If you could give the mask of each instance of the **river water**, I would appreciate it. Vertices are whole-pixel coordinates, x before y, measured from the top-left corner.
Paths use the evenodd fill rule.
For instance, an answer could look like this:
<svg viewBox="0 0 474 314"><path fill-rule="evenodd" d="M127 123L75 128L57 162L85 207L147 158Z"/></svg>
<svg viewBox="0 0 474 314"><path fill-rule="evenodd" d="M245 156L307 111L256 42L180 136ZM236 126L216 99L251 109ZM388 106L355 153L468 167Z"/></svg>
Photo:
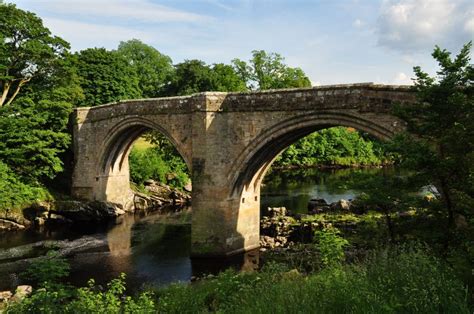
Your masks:
<svg viewBox="0 0 474 314"><path fill-rule="evenodd" d="M255 252L230 260L223 261L190 259L191 208L185 208L179 211L154 212L126 215L105 226L88 226L68 227L1 234L0 243L0 290L11 289L25 280L20 275L32 260L45 254L49 248L54 247L67 256L71 266L71 273L67 280L75 285L86 285L88 278L95 278L97 283L102 284L116 277L122 272L126 273L128 286L136 290L148 285L161 286L178 281L189 282L192 276L198 276L204 273L212 273L229 266L233 266L238 268L255 266L258 262L258 256ZM261 208L283 206L297 213L306 213L308 201L312 198L324 198L329 202L354 198L358 192L347 188L343 182L356 172L371 172L375 174L378 170L371 169L355 170L324 170L310 169L306 170L274 171L266 176L261 193Z"/></svg>

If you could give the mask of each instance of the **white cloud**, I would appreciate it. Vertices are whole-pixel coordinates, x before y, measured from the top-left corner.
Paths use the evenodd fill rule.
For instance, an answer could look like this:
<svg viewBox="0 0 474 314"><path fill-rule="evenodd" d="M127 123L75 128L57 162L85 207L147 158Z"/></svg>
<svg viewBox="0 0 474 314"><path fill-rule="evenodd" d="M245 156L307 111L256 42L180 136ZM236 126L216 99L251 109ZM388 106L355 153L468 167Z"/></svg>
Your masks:
<svg viewBox="0 0 474 314"><path fill-rule="evenodd" d="M71 41L74 50L79 50L87 48L90 48L90 43L93 42L99 43L99 47L103 47L114 50L119 42L135 38L147 41L155 39L153 35L146 32L140 31L125 27L108 25L95 24L72 21L53 18L44 18L44 24L53 31L54 34Z"/></svg>
<svg viewBox="0 0 474 314"><path fill-rule="evenodd" d="M365 25L365 24L362 20L358 19L357 19L353 22L353 26L357 28L359 28Z"/></svg>
<svg viewBox="0 0 474 314"><path fill-rule="evenodd" d="M98 18L115 18L129 20L135 20L141 22L155 23L170 22L202 22L210 19L210 17L202 15L175 9L167 6L152 3L146 0L136 0L132 1L126 0L71 0L67 1L61 0L43 0L37 2L41 3L41 9L61 15L69 15Z"/></svg>
<svg viewBox="0 0 474 314"><path fill-rule="evenodd" d="M410 77L404 73L402 72L398 72L400 73L397 73L393 80L390 82L391 84L400 85L412 85L413 83Z"/></svg>
<svg viewBox="0 0 474 314"><path fill-rule="evenodd" d="M406 52L412 52L420 50L432 49L437 44L444 47L452 49L458 49L463 44L473 38L474 34L474 28L470 21L474 19L474 2L469 0L389 0L382 4L379 18L377 24L378 41L379 45Z"/></svg>

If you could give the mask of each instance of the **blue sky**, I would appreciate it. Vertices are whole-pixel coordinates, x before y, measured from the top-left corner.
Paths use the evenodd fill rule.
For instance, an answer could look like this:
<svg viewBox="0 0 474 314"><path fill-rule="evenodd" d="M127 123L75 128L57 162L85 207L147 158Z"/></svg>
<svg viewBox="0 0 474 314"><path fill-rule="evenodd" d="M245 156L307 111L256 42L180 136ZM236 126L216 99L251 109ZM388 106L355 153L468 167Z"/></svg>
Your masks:
<svg viewBox="0 0 474 314"><path fill-rule="evenodd" d="M234 58L247 60L251 55L251 51L263 49L270 52L277 52L284 56L288 65L301 67L310 78L314 85L365 82L373 82L391 84L409 84L413 75L412 66L419 65L433 74L436 67L430 55L435 44L457 53L463 44L474 38L474 0L391 0L375 1L365 0L277 1L237 0L233 1L215 0L188 1L124 0L9 0L21 8L35 12L53 32L70 42L74 51L92 47L104 47L114 50L120 41L137 38L170 56L175 64L186 59L200 59L208 63L229 62Z"/></svg>

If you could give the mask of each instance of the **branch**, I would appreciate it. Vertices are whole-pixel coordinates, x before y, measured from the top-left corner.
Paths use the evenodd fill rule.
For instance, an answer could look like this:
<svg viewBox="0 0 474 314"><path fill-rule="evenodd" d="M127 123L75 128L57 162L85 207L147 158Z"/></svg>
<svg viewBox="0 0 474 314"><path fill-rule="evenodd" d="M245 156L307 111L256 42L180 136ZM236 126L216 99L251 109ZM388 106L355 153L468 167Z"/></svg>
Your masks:
<svg viewBox="0 0 474 314"><path fill-rule="evenodd" d="M2 95L0 99L0 107L2 107L7 97L7 95L9 91L11 85L10 82L5 82L4 86L3 87L3 91Z"/></svg>
<svg viewBox="0 0 474 314"><path fill-rule="evenodd" d="M31 80L31 77L27 78L21 79L14 93L6 104L6 105L10 105L11 103L15 98L19 92L22 86Z"/></svg>

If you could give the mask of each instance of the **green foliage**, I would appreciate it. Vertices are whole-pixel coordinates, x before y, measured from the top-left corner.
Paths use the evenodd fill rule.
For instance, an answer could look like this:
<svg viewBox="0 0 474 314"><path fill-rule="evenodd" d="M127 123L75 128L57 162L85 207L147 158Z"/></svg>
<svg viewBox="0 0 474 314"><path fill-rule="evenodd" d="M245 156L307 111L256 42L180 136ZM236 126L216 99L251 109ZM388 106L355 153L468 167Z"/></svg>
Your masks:
<svg viewBox="0 0 474 314"><path fill-rule="evenodd" d="M329 267L317 273L305 276L280 264L268 264L260 272L242 273L228 270L213 278L199 281L193 285L175 284L157 291L155 296L149 292L144 292L133 298L125 295L124 275L110 282L105 290L98 287L91 280L88 287L78 289L64 286L48 286L44 289L36 289L32 295L18 304L10 304L5 313L153 313L157 312L170 313L195 313L210 312L233 313L391 313L471 313L467 301L466 291L462 283L458 281L451 270L421 245L402 247L393 247L374 252L362 263L337 267Z"/></svg>
<svg viewBox="0 0 474 314"><path fill-rule="evenodd" d="M43 26L42 20L32 13L18 9L14 4L0 4L0 87L2 95L0 99L0 106L10 104L18 94L24 85L33 79L38 80L44 79L53 74L55 68L66 52L69 47L68 43L58 37L52 36L49 30Z"/></svg>
<svg viewBox="0 0 474 314"><path fill-rule="evenodd" d="M117 50L118 54L125 58L138 76L138 83L142 94L141 97L149 98L150 97L157 97L163 94L163 90L167 87L174 73L171 58L162 54L154 48L144 43L137 39L133 39L125 42L121 42Z"/></svg>
<svg viewBox="0 0 474 314"><path fill-rule="evenodd" d="M139 86L139 78L135 67L131 67L127 58L123 55L115 51L109 51L104 48L90 48L74 54L73 62L80 78L80 84L84 92L85 99L78 104L80 106L95 106L126 99L131 99L140 97L142 93Z"/></svg>
<svg viewBox="0 0 474 314"><path fill-rule="evenodd" d="M293 68L289 67L284 63L285 59L280 54L274 53L268 53L263 50L254 50L252 53L252 58L248 63L238 59L234 59L232 62L235 69L243 81L247 83L248 88L252 90L263 90L283 88L310 87L311 83L310 81L303 71L299 68Z"/></svg>
<svg viewBox="0 0 474 314"><path fill-rule="evenodd" d="M132 149L129 158L131 180L138 185L142 185L146 179L151 179L161 182L180 189L184 187L190 180L187 167L181 156L176 152L170 152L163 149L159 147L152 147L142 150Z"/></svg>
<svg viewBox="0 0 474 314"><path fill-rule="evenodd" d="M12 303L6 308L6 313L34 313L38 312L45 313L145 313L156 313L155 303L150 293L145 292L134 298L125 295L125 273L118 278L113 280L107 284L107 288L104 290L95 285L94 279L89 281L89 286L77 289L68 286L58 285L47 285L42 289L38 289L33 292L33 295L25 299L20 303Z"/></svg>
<svg viewBox="0 0 474 314"><path fill-rule="evenodd" d="M328 268L315 274L305 277L294 271L286 272L284 267L275 267L256 273L237 274L230 272L225 272L214 279L202 281L190 286L174 285L160 293L157 306L160 311L171 313L191 313L212 311L228 313L388 313L429 313L436 312L459 313L469 313L466 297L466 291L461 283L453 276L453 272L423 248L415 247L381 251L375 254L364 263L357 265L347 265L340 268Z"/></svg>
<svg viewBox="0 0 474 314"><path fill-rule="evenodd" d="M199 60L187 60L181 63L180 63L175 66L176 70L175 76L171 83L167 92L168 95L187 95L200 92L211 91L242 91L246 90L245 83L236 73L232 66L221 64L214 64L212 67Z"/></svg>
<svg viewBox="0 0 474 314"><path fill-rule="evenodd" d="M42 285L40 286L45 286L52 283L59 283L59 280L69 275L70 267L68 260L64 258L59 256L58 252L54 251L49 251L46 256L39 258L32 263L29 267L22 275L22 277L32 280L36 283Z"/></svg>
<svg viewBox="0 0 474 314"><path fill-rule="evenodd" d="M0 213L4 216L8 216L9 212L15 209L20 208L24 205L28 204L38 199L42 199L47 197L47 193L43 188L30 186L20 181L15 173L4 163L0 160Z"/></svg>
<svg viewBox="0 0 474 314"><path fill-rule="evenodd" d="M313 133L299 140L290 146L275 160L274 167L286 167L290 166L307 167L318 165L324 165L328 166L333 165L343 166L366 165L380 165L388 162L389 158L384 156L384 152L379 143L376 150L374 147L374 142L366 139L357 131L343 127L334 127Z"/></svg>
<svg viewBox="0 0 474 314"><path fill-rule="evenodd" d="M336 267L341 265L345 258L344 247L348 246L349 242L341 236L339 230L333 227L327 227L320 231L315 231L315 240L317 243L318 248L321 254L321 259L324 265L330 267Z"/></svg>
<svg viewBox="0 0 474 314"><path fill-rule="evenodd" d="M15 100L15 106L7 106L0 109L0 159L6 164L18 175L26 180L35 184L40 180L53 177L62 170L63 164L59 156L68 146L70 142L70 136L67 132L67 126L69 115L71 111L71 104L65 101L44 99L34 102L29 98L23 97Z"/></svg>
<svg viewBox="0 0 474 314"><path fill-rule="evenodd" d="M468 42L457 56L452 59L449 52L436 47L432 55L439 64L438 77L432 78L418 67L413 68L416 76L414 88L418 97L418 103L412 106L406 105L399 107L396 113L408 123L408 133L398 137L393 148L399 154L404 166L409 167L428 183L435 186L448 217L447 232L454 227L454 218L456 211L472 217L474 212L472 208L466 212L462 207L463 203L469 200L474 200L474 118L474 90L473 86L474 76L474 69L470 61L470 51L472 44ZM463 194L461 198L455 196Z"/></svg>

